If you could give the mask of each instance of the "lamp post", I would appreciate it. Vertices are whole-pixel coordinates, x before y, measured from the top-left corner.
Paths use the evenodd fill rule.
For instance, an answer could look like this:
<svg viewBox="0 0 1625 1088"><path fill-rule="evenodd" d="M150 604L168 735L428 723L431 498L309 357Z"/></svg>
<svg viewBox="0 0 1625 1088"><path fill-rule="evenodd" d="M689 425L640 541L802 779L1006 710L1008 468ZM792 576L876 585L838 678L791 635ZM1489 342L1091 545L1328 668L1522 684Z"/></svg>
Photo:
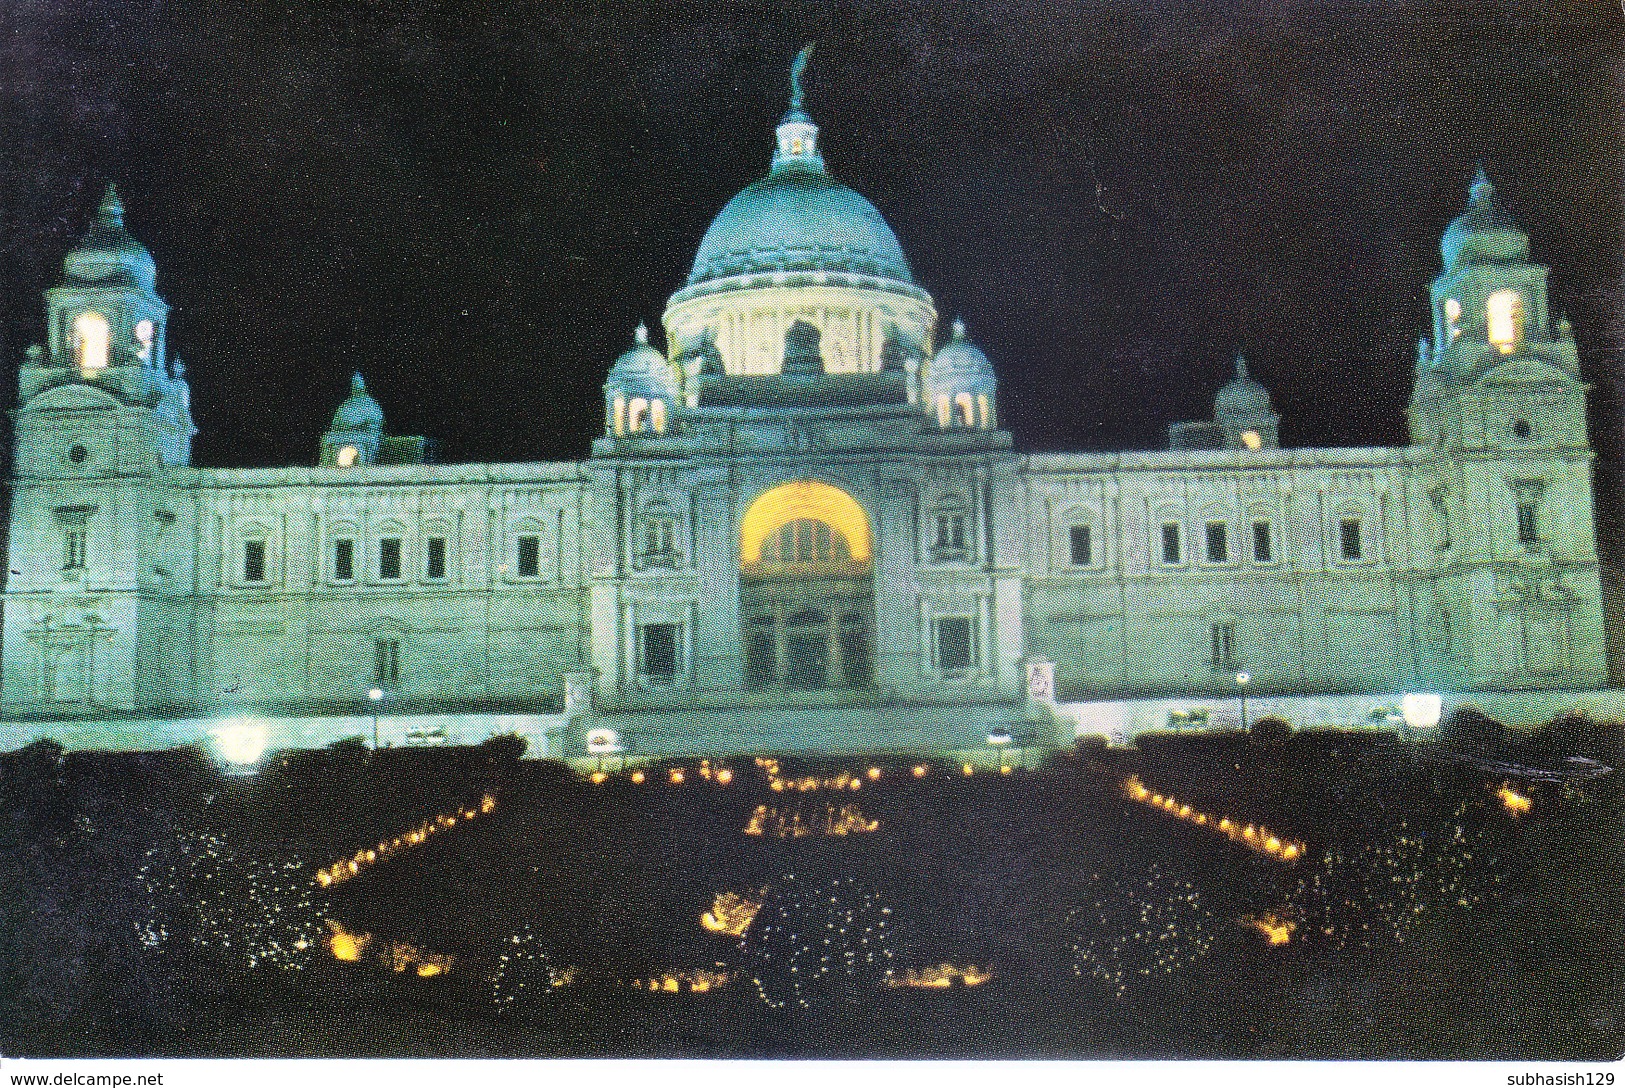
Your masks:
<svg viewBox="0 0 1625 1088"><path fill-rule="evenodd" d="M379 710L386 693L381 687L374 686L366 693L370 704L372 713L373 739L373 747L376 752L379 748Z"/></svg>
<svg viewBox="0 0 1625 1088"><path fill-rule="evenodd" d="M1251 679L1251 674L1245 671L1236 672L1235 679L1238 687L1240 704L1241 727L1243 732L1248 731L1247 708L1247 686Z"/></svg>
<svg viewBox="0 0 1625 1088"><path fill-rule="evenodd" d="M1014 743L1014 738L1008 730L1003 728L996 728L987 735L986 741L988 745L999 751L1001 771L1007 764L1003 753Z"/></svg>

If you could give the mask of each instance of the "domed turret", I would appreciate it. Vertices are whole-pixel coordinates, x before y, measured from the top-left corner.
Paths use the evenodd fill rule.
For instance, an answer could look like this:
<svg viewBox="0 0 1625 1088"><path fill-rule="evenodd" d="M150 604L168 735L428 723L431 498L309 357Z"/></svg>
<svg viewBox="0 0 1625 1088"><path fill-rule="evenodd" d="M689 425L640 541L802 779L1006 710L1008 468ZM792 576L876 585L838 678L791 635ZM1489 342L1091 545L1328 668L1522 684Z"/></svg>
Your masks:
<svg viewBox="0 0 1625 1088"><path fill-rule="evenodd" d="M1238 354L1235 363L1235 376L1221 388L1216 397L1214 418L1218 421L1234 420L1240 422L1247 422L1270 416L1272 412L1271 399L1267 389L1250 375L1244 357Z"/></svg>
<svg viewBox="0 0 1625 1088"><path fill-rule="evenodd" d="M362 374L358 371L352 374L350 393L334 413L330 426L321 443L320 464L345 468L379 463L385 417L378 402L368 393Z"/></svg>
<svg viewBox="0 0 1625 1088"><path fill-rule="evenodd" d="M149 251L131 236L123 225L124 206L113 185L109 183L90 227L83 239L64 258L64 273L70 282L101 285L135 286L150 292L155 289L155 264Z"/></svg>
<svg viewBox="0 0 1625 1088"><path fill-rule="evenodd" d="M1495 188L1481 165L1470 188L1467 209L1449 224L1441 240L1441 253L1446 270L1455 269L1460 264L1476 260L1494 262L1527 260L1529 256L1529 237L1519 226L1514 218L1499 205L1495 197Z"/></svg>
<svg viewBox="0 0 1625 1088"><path fill-rule="evenodd" d="M665 434L670 414L677 402L678 388L671 368L662 354L649 344L647 327L640 323L635 330L633 346L619 356L611 368L604 386L606 406L606 430L612 435L648 433Z"/></svg>
<svg viewBox="0 0 1625 1088"><path fill-rule="evenodd" d="M1268 390L1250 375L1244 356L1237 354L1233 378L1220 388L1216 396L1212 420L1181 422L1169 425L1169 448L1183 450L1216 449L1248 450L1273 449L1279 447L1279 416L1274 412Z"/></svg>
<svg viewBox="0 0 1625 1088"><path fill-rule="evenodd" d="M929 368L929 403L940 427L954 426L989 429L995 426L996 379L992 365L983 351L967 338L964 320L958 319L953 322L951 339L931 360Z"/></svg>
<svg viewBox="0 0 1625 1088"><path fill-rule="evenodd" d="M1234 375L1219 391L1215 398L1214 421L1222 429L1225 447L1253 450L1278 447L1278 415L1274 412L1268 390L1250 375L1244 356L1237 354Z"/></svg>
<svg viewBox="0 0 1625 1088"><path fill-rule="evenodd" d="M334 413L330 429L336 431L370 431L374 433L382 433L384 418L380 405L367 391L363 375L358 371L352 374L350 394Z"/></svg>
<svg viewBox="0 0 1625 1088"><path fill-rule="evenodd" d="M802 78L811 49L807 47L792 66L790 105L777 127L769 174L738 193L718 214L702 239L686 286L671 297L664 319L670 358L686 378L879 374L888 369L883 352L928 354L936 316L928 294L915 286L906 256L888 224L870 202L829 173L818 145L819 130L805 107ZM711 383L685 384L685 391L707 404ZM884 381L871 383L887 400L903 394Z"/></svg>

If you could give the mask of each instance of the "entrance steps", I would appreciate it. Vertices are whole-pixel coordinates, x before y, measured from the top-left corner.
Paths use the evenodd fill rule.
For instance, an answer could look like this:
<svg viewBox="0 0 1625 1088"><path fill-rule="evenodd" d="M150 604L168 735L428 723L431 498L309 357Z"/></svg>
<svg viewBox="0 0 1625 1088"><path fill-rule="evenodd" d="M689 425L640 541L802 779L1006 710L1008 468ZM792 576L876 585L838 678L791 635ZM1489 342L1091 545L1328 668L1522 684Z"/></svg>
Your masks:
<svg viewBox="0 0 1625 1088"><path fill-rule="evenodd" d="M790 706L751 705L724 709L655 709L601 713L578 719L573 734L600 727L612 729L633 758L774 754L918 754L987 750L987 735L995 728L1009 731L1021 746L1046 749L1058 743L1054 725L1024 721L1024 702L1012 701L955 705L872 703L865 705Z"/></svg>

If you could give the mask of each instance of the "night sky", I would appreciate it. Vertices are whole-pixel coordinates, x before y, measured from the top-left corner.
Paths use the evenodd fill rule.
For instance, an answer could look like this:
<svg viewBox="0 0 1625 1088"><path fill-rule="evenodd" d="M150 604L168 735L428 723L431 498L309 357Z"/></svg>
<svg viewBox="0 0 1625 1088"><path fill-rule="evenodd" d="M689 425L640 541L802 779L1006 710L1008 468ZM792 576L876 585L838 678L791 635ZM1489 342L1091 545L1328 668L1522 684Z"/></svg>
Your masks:
<svg viewBox="0 0 1625 1088"><path fill-rule="evenodd" d="M640 318L656 329L666 297L683 282L705 226L730 195L765 172L791 57L804 41L817 41L807 92L831 169L885 213L945 321L961 313L1002 378L1003 418L1023 450L1161 448L1169 421L1205 417L1239 346L1276 397L1286 445L1401 444L1416 338L1428 329L1426 286L1439 267L1438 239L1482 160L1553 273L1554 307L1572 315L1599 411L1593 437L1607 458L1617 457L1621 312L1621 12L1617 3L1249 3L1227 6L1133 2L654 4L399 0L6 0L1 13L0 356L10 368L42 330L40 299L110 178L119 181L131 230L152 249L173 314L168 343L190 368L201 465L308 464L352 369L365 371L394 432L436 435L447 461L579 459L601 426L600 382Z"/></svg>

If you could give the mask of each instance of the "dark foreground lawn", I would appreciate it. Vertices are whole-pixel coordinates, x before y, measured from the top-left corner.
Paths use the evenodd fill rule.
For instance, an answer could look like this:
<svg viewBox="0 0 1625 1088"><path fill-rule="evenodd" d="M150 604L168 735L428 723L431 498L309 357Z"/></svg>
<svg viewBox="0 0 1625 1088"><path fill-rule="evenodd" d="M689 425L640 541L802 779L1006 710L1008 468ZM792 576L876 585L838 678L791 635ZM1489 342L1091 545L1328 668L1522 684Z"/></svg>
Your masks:
<svg viewBox="0 0 1625 1088"><path fill-rule="evenodd" d="M278 1056L1226 1057L1611 1058L1621 1053L1621 816L1618 772L1579 789L1532 789L1533 809L1514 816L1495 794L1502 781L1435 748L1369 735L1300 734L1266 745L1238 736L1161 738L1137 751L1080 753L1009 775L882 760L879 777L836 791L828 781L868 764L784 765L781 778L817 778L824 789L774 791L763 768L733 760L727 785L689 761L679 786L665 765L595 783L493 746L468 750L295 753L273 758L258 776L224 778L195 752L96 756L32 749L0 761L0 1052L8 1054ZM1195 811L1265 828L1305 849L1286 863L1125 795L1129 775ZM1618 763L1619 727L1567 721L1492 754L1531 762L1578 754ZM487 793L497 805L324 889L316 871L444 815L477 807ZM781 838L742 831L759 805L814 826L851 805L873 832ZM763 904L744 940L705 931L699 917L730 890ZM988 982L927 990L883 985L940 963L991 971ZM350 964L332 957L334 930L372 937ZM1248 918L1291 924L1287 943L1272 946ZM685 981L704 970L728 978L697 994ZM648 980L671 978L680 992L647 992ZM522 946L530 975L500 957ZM391 970L392 945L409 950L404 970ZM420 978L423 956L450 968Z"/></svg>

